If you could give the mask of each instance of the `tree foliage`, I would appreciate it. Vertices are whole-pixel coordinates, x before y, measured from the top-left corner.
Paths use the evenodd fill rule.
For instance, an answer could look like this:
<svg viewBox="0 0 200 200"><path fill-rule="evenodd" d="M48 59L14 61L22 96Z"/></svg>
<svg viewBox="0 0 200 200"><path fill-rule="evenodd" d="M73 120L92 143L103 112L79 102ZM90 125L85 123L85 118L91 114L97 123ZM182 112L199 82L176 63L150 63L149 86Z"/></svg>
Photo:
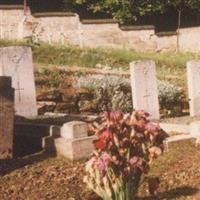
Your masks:
<svg viewBox="0 0 200 200"><path fill-rule="evenodd" d="M132 23L137 20L139 16L144 16L155 13L156 12L164 12L169 9L173 8L178 11L181 11L186 8L199 10L200 8L200 1L198 0L62 0L66 3L74 6L74 7L79 6L83 6L87 8L88 10L92 10L94 13L99 12L110 14L113 18L117 20L121 23Z"/></svg>
<svg viewBox="0 0 200 200"><path fill-rule="evenodd" d="M137 20L138 16L143 16L149 13L159 11L163 9L163 7L162 9L163 4L161 4L159 0L146 0L148 1L140 0L71 0L73 1L67 0L62 0L68 5L72 5L75 7L79 6L83 6L92 11L95 13L100 12L106 13L108 14L121 23L132 23Z"/></svg>
<svg viewBox="0 0 200 200"><path fill-rule="evenodd" d="M178 10L182 10L186 8L192 9L196 9L199 10L200 8L200 1L198 0L167 0L166 4L165 2L165 7L173 6L174 8Z"/></svg>

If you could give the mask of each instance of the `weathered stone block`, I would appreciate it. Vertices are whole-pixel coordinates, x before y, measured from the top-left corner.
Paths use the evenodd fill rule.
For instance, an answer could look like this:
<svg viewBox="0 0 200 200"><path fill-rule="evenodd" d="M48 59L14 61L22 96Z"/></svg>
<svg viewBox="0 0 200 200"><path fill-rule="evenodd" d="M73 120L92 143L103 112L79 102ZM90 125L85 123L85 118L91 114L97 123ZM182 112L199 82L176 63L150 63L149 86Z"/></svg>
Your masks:
<svg viewBox="0 0 200 200"><path fill-rule="evenodd" d="M53 112L54 111L56 107L56 103L51 101L44 101L46 102L41 101L39 102L37 102L38 113L40 114L44 114L46 112Z"/></svg>
<svg viewBox="0 0 200 200"><path fill-rule="evenodd" d="M87 137L87 123L79 121L74 121L66 123L62 126L61 131L61 137L65 138L66 139L71 139L78 138Z"/></svg>
<svg viewBox="0 0 200 200"><path fill-rule="evenodd" d="M66 89L61 88L60 91L62 94L62 101L65 102L70 102L68 103L73 102L77 100L76 94L76 90L74 88L70 87L69 87Z"/></svg>
<svg viewBox="0 0 200 200"><path fill-rule="evenodd" d="M79 111L82 112L86 112L95 110L96 107L93 101L85 100L81 100L81 102L80 100L78 104L79 106Z"/></svg>
<svg viewBox="0 0 200 200"><path fill-rule="evenodd" d="M94 136L90 136L92 137L86 137L78 139L68 140L61 138L55 139L55 147L57 155L60 155L72 160L79 160L81 159L88 158L93 151L94 150L93 141L93 140L97 138Z"/></svg>
<svg viewBox="0 0 200 200"><path fill-rule="evenodd" d="M60 91L56 90L51 90L53 91L45 91L41 93L37 96L37 100L40 101L53 101L57 102L62 100L62 95Z"/></svg>
<svg viewBox="0 0 200 200"><path fill-rule="evenodd" d="M59 103L57 103L55 110L55 112L62 113L78 113L78 109L76 104L75 103L75 102L66 103L65 101L65 103L63 102Z"/></svg>

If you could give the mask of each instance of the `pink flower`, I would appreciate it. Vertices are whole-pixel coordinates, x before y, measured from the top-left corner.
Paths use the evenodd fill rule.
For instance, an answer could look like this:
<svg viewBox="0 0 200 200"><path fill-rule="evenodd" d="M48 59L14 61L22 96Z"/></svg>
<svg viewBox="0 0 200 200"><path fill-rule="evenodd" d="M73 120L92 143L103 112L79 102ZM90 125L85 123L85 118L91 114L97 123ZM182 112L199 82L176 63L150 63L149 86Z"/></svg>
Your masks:
<svg viewBox="0 0 200 200"><path fill-rule="evenodd" d="M143 163L142 159L138 156L133 156L129 161L131 167L135 168L139 168L142 169L142 165Z"/></svg>
<svg viewBox="0 0 200 200"><path fill-rule="evenodd" d="M151 132L149 133L154 133L160 130L160 127L158 123L149 122L145 127L146 131Z"/></svg>
<svg viewBox="0 0 200 200"><path fill-rule="evenodd" d="M109 155L110 154L104 153L97 159L96 166L100 171L106 171L107 170L110 163L111 163L111 159Z"/></svg>
<svg viewBox="0 0 200 200"><path fill-rule="evenodd" d="M124 116L122 112L120 111L116 111L112 112L108 112L107 115L108 124L111 126L115 126L114 127L120 124L121 124L121 123L123 120Z"/></svg>

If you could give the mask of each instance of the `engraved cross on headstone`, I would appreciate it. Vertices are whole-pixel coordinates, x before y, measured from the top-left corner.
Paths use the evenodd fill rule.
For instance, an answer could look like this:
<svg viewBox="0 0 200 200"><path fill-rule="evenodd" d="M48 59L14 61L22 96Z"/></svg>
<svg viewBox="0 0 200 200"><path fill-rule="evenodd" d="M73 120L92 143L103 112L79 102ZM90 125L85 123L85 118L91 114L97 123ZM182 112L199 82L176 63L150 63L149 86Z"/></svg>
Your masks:
<svg viewBox="0 0 200 200"><path fill-rule="evenodd" d="M147 88L145 91L145 95L142 97L146 99L146 105L148 108L149 104L148 97L150 97L150 93L149 95Z"/></svg>
<svg viewBox="0 0 200 200"><path fill-rule="evenodd" d="M18 92L19 96L18 94L19 100L20 103L21 101L21 90L24 90L24 88L20 88L20 84L18 80L17 85L17 89L15 89L15 92L19 91Z"/></svg>
<svg viewBox="0 0 200 200"><path fill-rule="evenodd" d="M146 105L148 108L149 104L148 106L149 100L148 102L148 97L150 97L150 95L147 88L145 90L145 95L142 97L146 99ZM147 77L146 77L149 71L149 69L146 65L143 69L143 72L145 79L146 82Z"/></svg>
<svg viewBox="0 0 200 200"><path fill-rule="evenodd" d="M146 65L143 69L144 76L146 77L146 76L149 71L149 69Z"/></svg>

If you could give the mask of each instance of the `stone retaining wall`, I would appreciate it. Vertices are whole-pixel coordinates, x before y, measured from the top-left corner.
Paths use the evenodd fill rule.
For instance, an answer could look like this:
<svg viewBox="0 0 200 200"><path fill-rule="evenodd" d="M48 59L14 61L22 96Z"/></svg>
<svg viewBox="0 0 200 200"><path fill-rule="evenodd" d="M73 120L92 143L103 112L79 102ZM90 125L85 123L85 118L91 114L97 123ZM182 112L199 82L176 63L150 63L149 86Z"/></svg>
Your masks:
<svg viewBox="0 0 200 200"><path fill-rule="evenodd" d="M96 114L100 112L100 107L106 103L106 97L101 99L97 100L95 93L88 89L83 87L79 89L73 87L73 84L80 76L97 75L115 76L129 78L130 74L126 72L108 71L92 69L75 68L55 67L52 66L48 68L49 71L45 73L40 73L39 69L44 67L35 64L36 73L35 71L36 87L37 98L38 110L39 114L43 114L46 112L64 113L73 114ZM176 110L176 114L180 114L183 109L188 109L188 104L183 98L177 106L173 105L173 109ZM163 107L162 113L165 113L172 108L169 104L168 107L164 106ZM124 93L127 94L127 88L124 88ZM55 80L54 74L56 74L56 78Z"/></svg>
<svg viewBox="0 0 200 200"><path fill-rule="evenodd" d="M0 39L16 39L31 38L37 41L42 41L51 43L72 44L78 45L81 47L103 47L126 48L138 51L147 52L155 51L157 52L176 51L177 35L160 36L155 34L155 30L153 26L138 26L120 27L116 21L112 20L85 20L81 21L78 15L74 13L41 13L32 15L29 11L25 17L24 15L23 6L0 6ZM193 27L191 28L182 28L180 31L180 50L185 52L188 51L196 52L200 50L200 41L197 39L200 32L200 27Z"/></svg>

